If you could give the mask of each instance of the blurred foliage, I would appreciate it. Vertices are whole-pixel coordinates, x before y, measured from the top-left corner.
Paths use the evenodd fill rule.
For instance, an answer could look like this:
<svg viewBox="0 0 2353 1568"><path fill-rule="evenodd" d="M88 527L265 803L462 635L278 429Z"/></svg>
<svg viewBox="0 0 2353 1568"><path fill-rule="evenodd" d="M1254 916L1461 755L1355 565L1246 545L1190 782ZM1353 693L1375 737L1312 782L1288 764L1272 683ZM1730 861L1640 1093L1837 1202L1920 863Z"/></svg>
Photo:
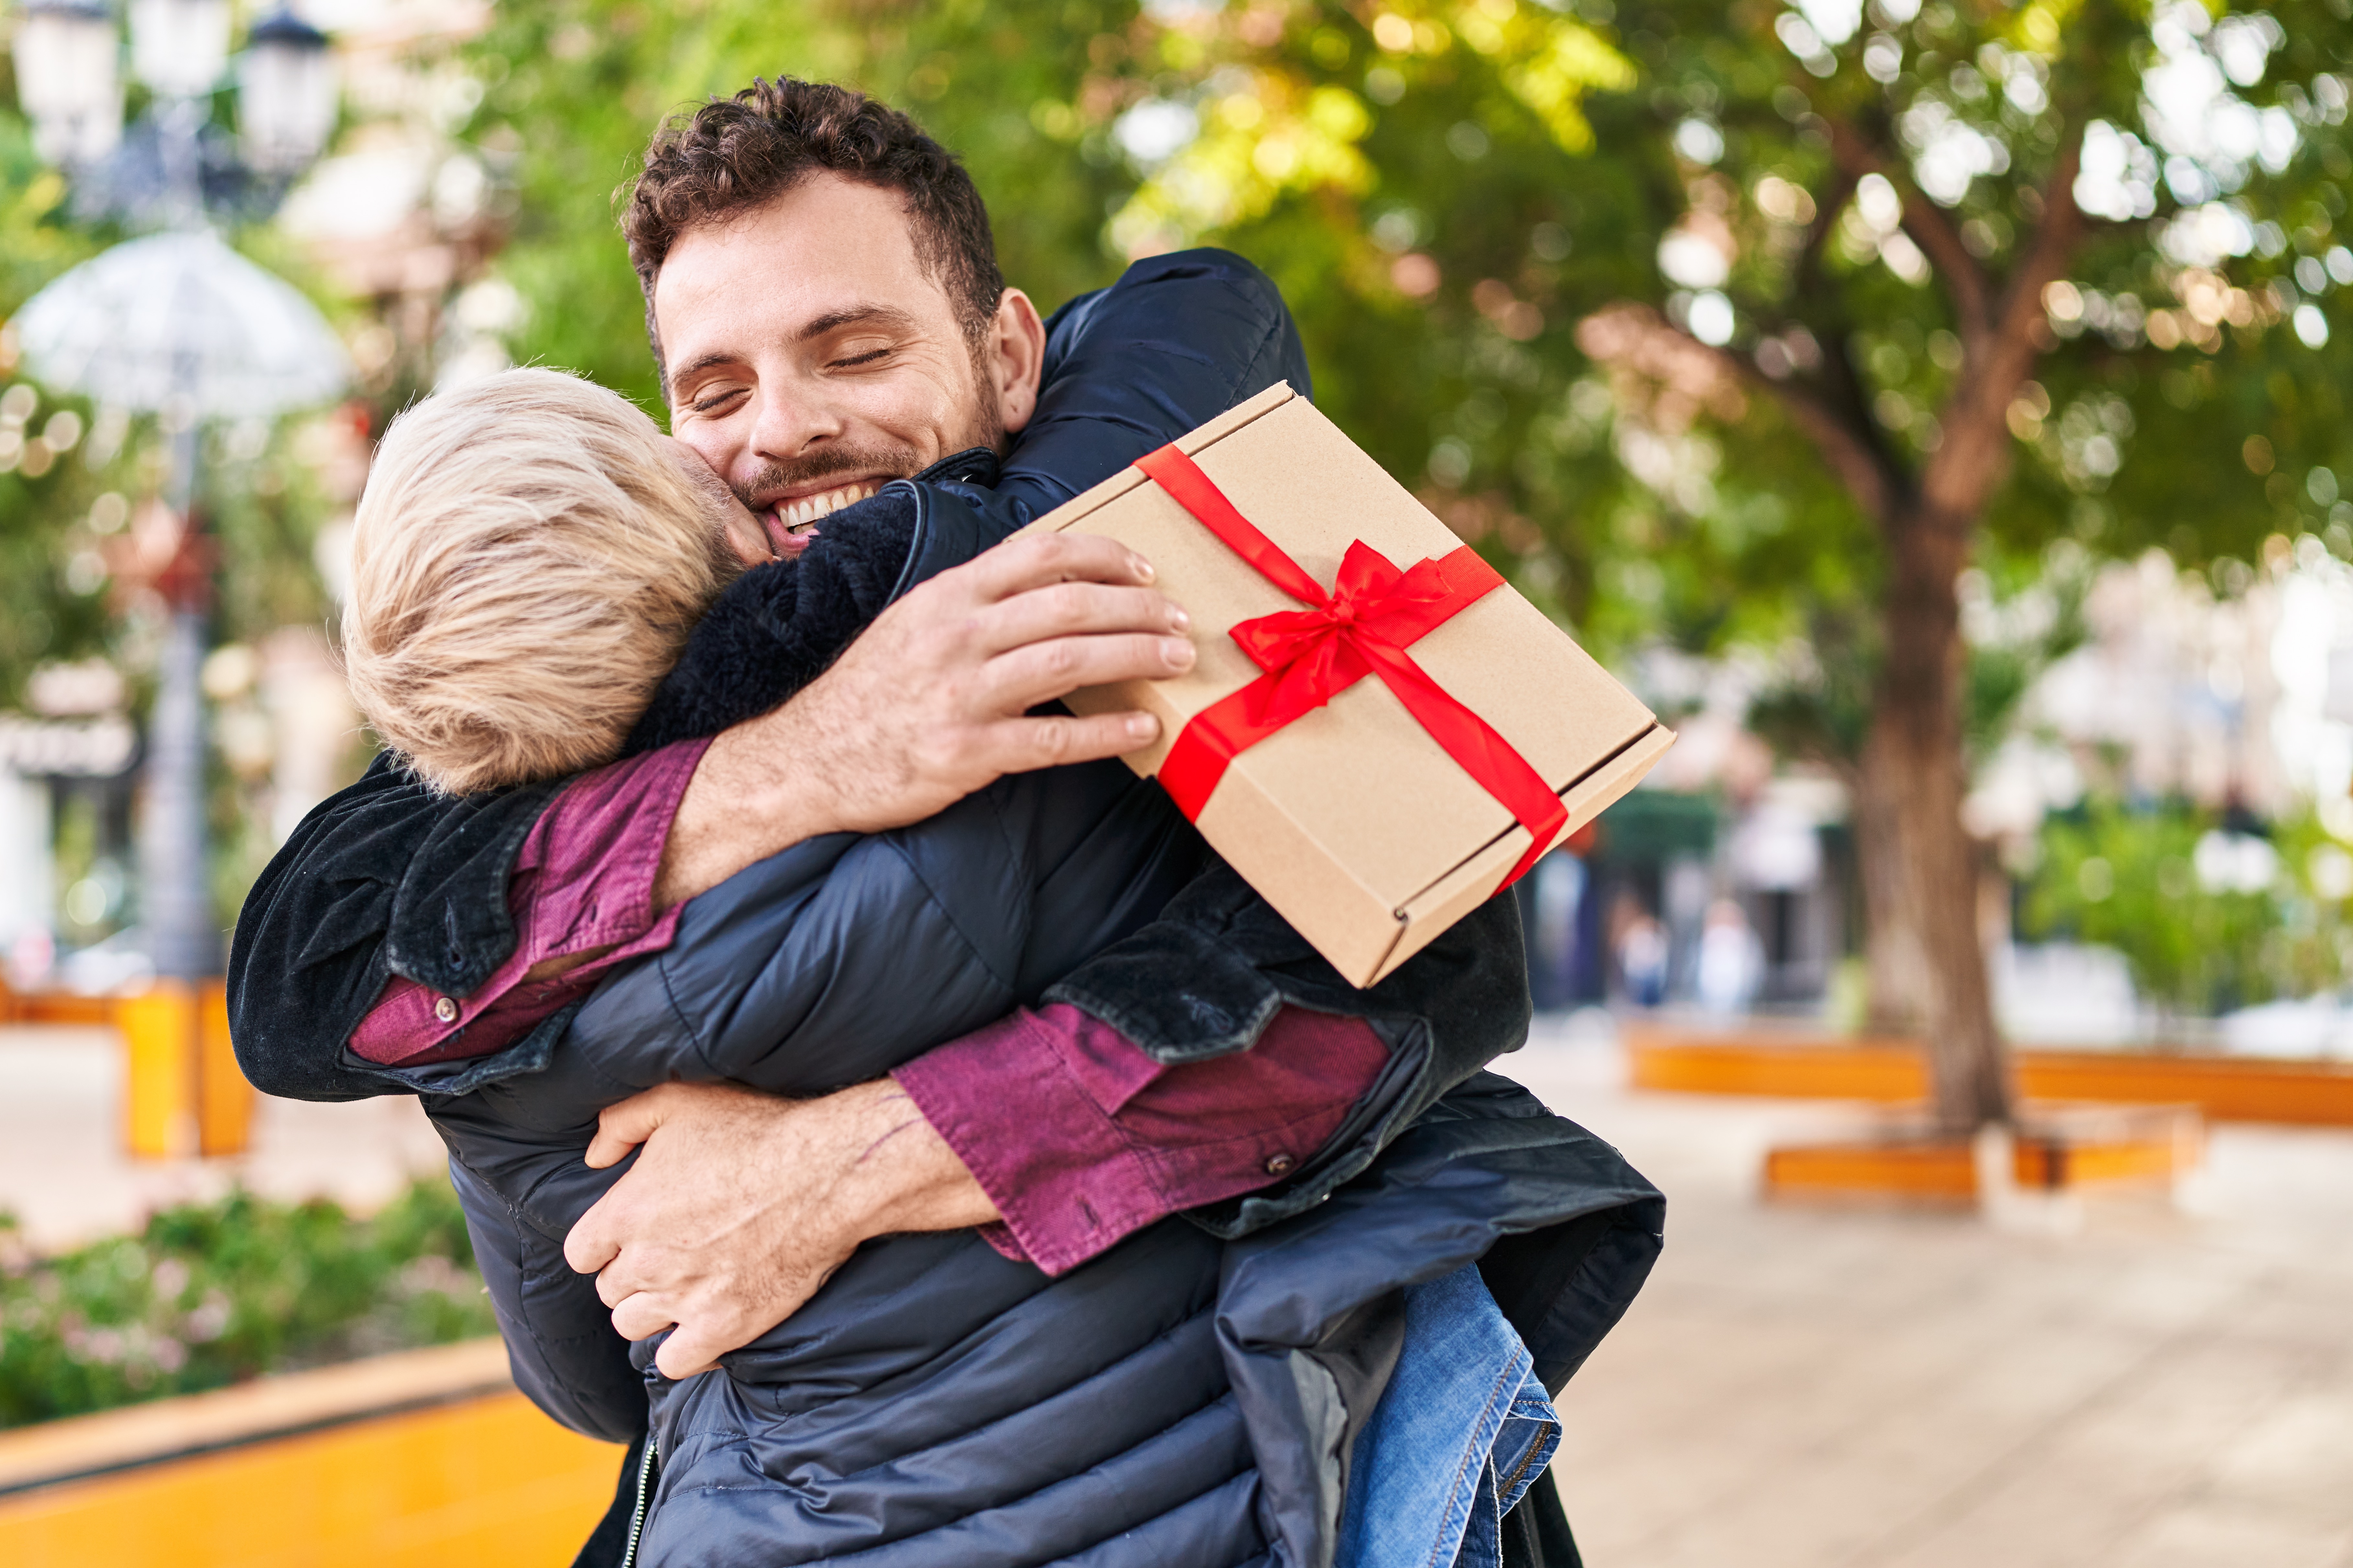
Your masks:
<svg viewBox="0 0 2353 1568"><path fill-rule="evenodd" d="M2067 938L2113 947L2124 954L2139 994L2180 1015L2211 1016L2280 997L2310 995L2341 984L2353 965L2352 857L2307 813L2271 825L2263 838L2232 829L2220 816L2178 803L2142 806L2097 800L2045 824L2039 865L2028 881L2021 910L2023 932L2035 939Z"/></svg>
<svg viewBox="0 0 2353 1568"><path fill-rule="evenodd" d="M20 701L22 679L39 658L77 656L98 648L104 628L104 605L96 584L79 593L68 582L69 552L61 548L59 520L84 510L98 490L83 464L58 461L39 475L28 475L20 463L0 476L0 708ZM26 123L14 112L0 108L0 321L7 318L46 281L98 249L97 244L60 222L67 189L64 180L34 159ZM28 420L16 421L21 435L37 433L55 412L36 404ZM13 347L0 339L0 383L15 369ZM77 419L87 422L89 409L69 405Z"/></svg>
<svg viewBox="0 0 2353 1568"><path fill-rule="evenodd" d="M225 1385L260 1374L496 1332L455 1195L446 1180L420 1180L370 1220L355 1220L324 1199L288 1206L238 1191L217 1202L158 1211L138 1235L104 1240L54 1258L36 1258L14 1243L13 1223L0 1216L0 1427Z"/></svg>
<svg viewBox="0 0 2353 1568"><path fill-rule="evenodd" d="M1047 0L782 9L732 0L659 9L621 0L504 8L473 57L489 88L470 134L515 164L522 215L501 267L533 308L515 349L654 399L638 299L614 227L611 198L663 115L768 72L849 79L909 109L965 158L996 211L1008 274L1047 305L1113 276L1123 253L1200 241L1234 246L1277 277L1306 331L1323 406L1533 593L1607 648L1661 635L1694 650L1815 639L1831 685L1871 668L1880 541L1752 368L1767 339L1802 326L1832 367L1818 374L1905 472L1929 449L1958 346L1948 288L1899 276L1852 235L1854 186L1831 154L1832 123L1871 142L1907 194L1905 136L1926 121L1962 124L2006 149L1943 215L1996 283L2032 232L2038 192L2062 139L2093 117L2137 129L2138 71L2155 58L2143 5L1886 6L1810 70L1777 32L1780 5L1590 1L1556 10L1505 0L1162 5ZM2039 383L2049 407L2019 439L2017 470L1989 515L1988 564L2033 569L2056 538L2110 554L2161 542L2188 563L2327 521L2303 486L2249 472L2243 443L2263 434L2279 476L2353 462L2343 411L2353 324L2329 294L2330 345L2310 351L2284 326L2221 329L2211 353L2092 329L2052 341ZM2346 128L2313 112L2312 79L2353 59L2353 35L2327 0L2282 0L2284 41L2249 103L2294 109L2303 141L2278 173L2245 162L2242 204L2276 251L2233 258L2217 270L2242 289L2269 289L2336 241L2348 174ZM1656 392L1603 374L1577 342L1578 321L1615 300L1675 307L1658 259L1663 239L1718 220L1730 245L1741 396L1661 413ZM2178 269L2153 243L2184 203L2160 180L2148 218L2099 226L2073 275L2103 300L2167 305ZM2113 473L2085 468L2081 448L2098 435L2122 449ZM1826 685L1817 733L1854 731ZM1864 65L1873 39L1893 42L1901 69Z"/></svg>

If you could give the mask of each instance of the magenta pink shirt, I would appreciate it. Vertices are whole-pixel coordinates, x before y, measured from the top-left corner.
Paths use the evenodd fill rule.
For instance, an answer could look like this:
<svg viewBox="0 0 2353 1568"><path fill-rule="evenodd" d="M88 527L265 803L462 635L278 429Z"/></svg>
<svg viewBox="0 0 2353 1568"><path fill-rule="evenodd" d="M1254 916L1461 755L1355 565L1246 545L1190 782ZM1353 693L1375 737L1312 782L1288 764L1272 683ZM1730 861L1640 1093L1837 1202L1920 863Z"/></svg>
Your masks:
<svg viewBox="0 0 2353 1568"><path fill-rule="evenodd" d="M1166 1215L1266 1186L1296 1170L1332 1136L1385 1065L1387 1048L1365 1021L1284 1008L1249 1052L1166 1068L1109 1026L1066 1005L1016 1014L906 1064L892 1075L967 1166L1004 1218L984 1233L999 1249L1058 1275ZM484 1056L519 1039L546 1016L586 994L613 964L670 944L681 906L656 914L652 892L670 822L708 742L680 742L583 775L543 813L521 848L508 892L518 937L515 952L470 997L446 996L395 975L350 1040L354 1053L377 1065L406 1066ZM607 950L552 980L526 981L525 973L545 960Z"/></svg>

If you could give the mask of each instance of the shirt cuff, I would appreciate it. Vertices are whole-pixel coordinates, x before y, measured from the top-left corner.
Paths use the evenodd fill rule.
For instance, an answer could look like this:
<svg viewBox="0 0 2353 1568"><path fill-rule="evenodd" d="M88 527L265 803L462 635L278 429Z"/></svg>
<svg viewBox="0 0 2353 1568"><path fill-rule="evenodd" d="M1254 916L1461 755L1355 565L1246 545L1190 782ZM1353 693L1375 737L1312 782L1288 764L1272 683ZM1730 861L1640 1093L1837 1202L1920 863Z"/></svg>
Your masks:
<svg viewBox="0 0 2353 1568"><path fill-rule="evenodd" d="M408 1066L479 1057L501 1048L593 987L604 973L625 960L667 947L674 931L679 908L654 914L653 895L670 826L709 739L680 742L587 773L565 787L527 835L508 883L508 897L517 932L516 948L479 989L464 998L438 994L404 976L393 975L350 1041L355 1055L382 1066ZM598 949L608 950L549 979L525 979L534 965Z"/></svg>
<svg viewBox="0 0 2353 1568"><path fill-rule="evenodd" d="M1284 1008L1249 1052L1173 1067L1159 1064L1108 1026L1065 1004L1036 1014L1026 1010L925 1055L892 1075L996 1204L1003 1224L983 1232L999 1250L1060 1275L1168 1215L1271 1185L1307 1163L1375 1081L1387 1059L1387 1047L1365 1021Z"/></svg>

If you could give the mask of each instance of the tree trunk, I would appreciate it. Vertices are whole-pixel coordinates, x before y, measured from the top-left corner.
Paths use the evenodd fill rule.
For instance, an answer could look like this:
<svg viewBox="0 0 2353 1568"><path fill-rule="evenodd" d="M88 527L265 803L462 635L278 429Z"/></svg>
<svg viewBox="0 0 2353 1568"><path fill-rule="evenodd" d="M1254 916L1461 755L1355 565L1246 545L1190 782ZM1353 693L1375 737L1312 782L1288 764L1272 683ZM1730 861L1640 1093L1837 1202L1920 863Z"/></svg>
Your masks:
<svg viewBox="0 0 2353 1568"><path fill-rule="evenodd" d="M1920 1030L1926 1016L1925 957L1915 921L1915 907L1905 895L1905 862L1897 810L1905 790L1898 782L1884 775L1888 752L1883 748L1868 748L1856 764L1845 769L1852 809L1855 850L1863 906L1866 993L1863 1029L1870 1036L1910 1036Z"/></svg>
<svg viewBox="0 0 2353 1568"><path fill-rule="evenodd" d="M1942 277L1964 350L1963 372L1937 417L1941 437L1913 482L1876 431L1846 337L1828 335L1820 376L1810 382L1770 378L1742 356L1724 355L1725 367L1776 399L1884 537L1889 558L1883 659L1857 797L1857 829L1873 935L1874 1009L1901 990L1881 991L1880 931L1885 932L1884 973L1901 974L1908 945L1916 955L1936 1118L1957 1133L2010 1118L2012 1101L2007 1058L1994 1019L1978 910L1978 859L1959 817L1966 780L1961 719L1963 655L1956 586L1980 516L2009 473L2013 452L2006 411L2038 360L2045 287L2064 277L2086 225L2072 194L2082 159L2082 125L2068 128L2040 192L2042 218L1997 295L1946 213L1915 191L1904 203L1904 225ZM1832 148L1845 181L1836 200L1818 204L1817 244L1855 181L1882 170L1893 154L1831 120Z"/></svg>
<svg viewBox="0 0 2353 1568"><path fill-rule="evenodd" d="M1915 510L1889 529L1891 578L1885 604L1885 649L1863 773L1884 790L1901 853L1900 898L1911 917L1898 923L1917 935L1934 1111L1941 1127L1960 1134L2010 1117L2011 1100L2007 1062L1992 1013L1985 955L1978 928L1977 857L1959 816L1966 780L1959 704L1964 655L1955 581L1966 562L1968 531Z"/></svg>

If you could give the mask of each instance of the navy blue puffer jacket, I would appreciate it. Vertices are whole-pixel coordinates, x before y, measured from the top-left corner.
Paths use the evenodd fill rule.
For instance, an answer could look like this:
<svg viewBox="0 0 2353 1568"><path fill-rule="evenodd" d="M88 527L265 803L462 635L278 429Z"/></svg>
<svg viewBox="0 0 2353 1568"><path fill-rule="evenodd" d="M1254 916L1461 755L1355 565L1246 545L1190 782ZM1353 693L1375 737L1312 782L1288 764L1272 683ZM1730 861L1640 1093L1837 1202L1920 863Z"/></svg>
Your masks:
<svg viewBox="0 0 2353 1568"><path fill-rule="evenodd" d="M1427 1046L1390 1017L1394 1058L1371 1101L1393 1110L1362 1173L1239 1240L1171 1219L1055 1280L965 1233L888 1238L864 1247L807 1305L706 1376L673 1384L614 1334L591 1282L565 1265L563 1237L618 1174L580 1162L604 1106L668 1079L731 1081L803 1097L870 1079L1021 1006L1073 994L1101 1013L1228 1020L1226 969L1198 945L1227 912L1254 908L1156 784L1110 761L1006 778L909 829L810 839L753 867L684 907L670 947L609 977L537 1067L424 1100L442 1134L521 1384L554 1415L580 1429L626 1439L649 1416L661 1471L640 1560L658 1565L849 1559L881 1563L1321 1564L1329 1559L1351 1444L1377 1398L1399 1342L1401 1287L1482 1258L1501 1241L1606 1215L1608 1226L1504 1287L1548 1370L1580 1360L1638 1284L1656 1240L1656 1197L1612 1154L1496 1079L1457 1090L1395 1136L1406 1085L1430 1079ZM797 567L744 578L708 616L647 724L730 722L745 667L770 668L761 638L789 654L829 608L845 631L902 556L911 567L977 533L954 493L898 485L838 520ZM1517 934L1507 896L1438 945L1438 963L1516 973ZM1308 976L1321 964L1258 933L1237 949Z"/></svg>
<svg viewBox="0 0 2353 1568"><path fill-rule="evenodd" d="M601 1107L666 1079L729 1079L807 1095L867 1079L1042 995L1082 959L1143 930L1200 871L1203 849L1157 787L1109 763L1009 778L910 830L812 841L753 868L687 906L673 947L607 982L543 1069L426 1103L443 1133L521 1382L558 1420L613 1438L630 1436L649 1405L661 1478L639 1560L651 1565L832 1561L965 1568L1056 1562L1210 1568L1328 1562L1346 1453L1397 1352L1398 1289L1478 1259L1508 1237L1549 1233L1550 1279L1499 1289L1551 1379L1563 1378L1622 1310L1656 1246L1657 1196L1609 1151L1497 1078L1472 1080L1428 1111L1359 1176L1305 1214L1228 1243L1183 1220L1164 1221L1057 1280L998 1255L973 1232L888 1238L865 1247L800 1311L702 1377L674 1384L614 1335L590 1283L563 1263L562 1237L618 1174L580 1163Z"/></svg>

